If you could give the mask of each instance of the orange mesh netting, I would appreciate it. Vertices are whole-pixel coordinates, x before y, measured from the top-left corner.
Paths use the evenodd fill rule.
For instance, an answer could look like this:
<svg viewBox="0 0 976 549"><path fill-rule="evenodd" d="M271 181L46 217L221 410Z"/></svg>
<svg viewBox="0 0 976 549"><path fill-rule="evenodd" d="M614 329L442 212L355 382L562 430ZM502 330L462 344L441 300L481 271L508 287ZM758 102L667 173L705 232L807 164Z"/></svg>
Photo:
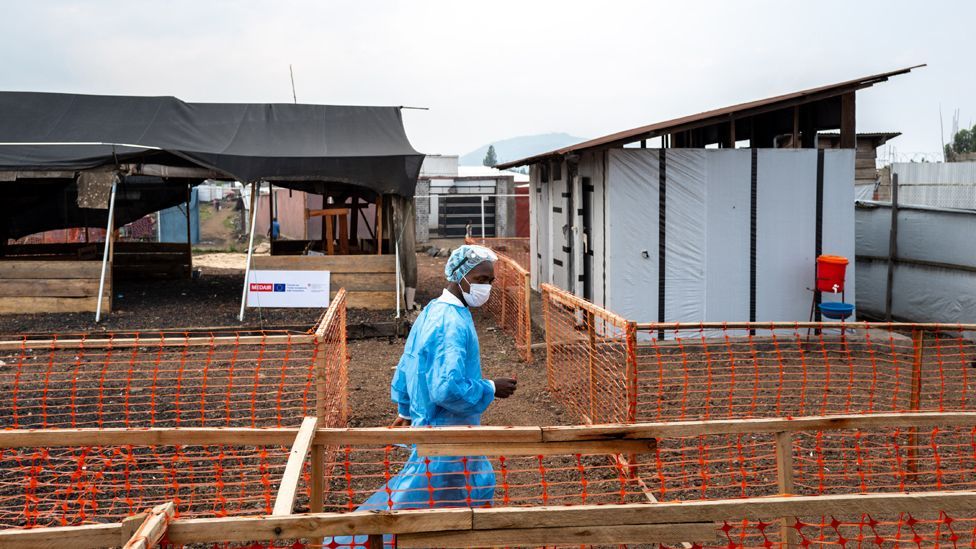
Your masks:
<svg viewBox="0 0 976 549"><path fill-rule="evenodd" d="M498 260L495 264L495 277L489 301L480 308L482 313L491 318L499 328L514 339L515 345L521 359L526 362L532 362L532 351L529 273L505 255L498 253Z"/></svg>
<svg viewBox="0 0 976 549"><path fill-rule="evenodd" d="M240 332L163 332L60 336L31 334L0 342L0 380L9 395L0 402L0 426L7 429L193 427L297 427L305 416L319 416L319 427L333 427L345 425L346 389L345 293L340 291L316 329L305 334L280 331ZM69 524L123 517L170 500L176 502L178 515L213 515L267 512L287 457L288 447L221 446L133 446L0 449L0 524L7 526Z"/></svg>
<svg viewBox="0 0 976 549"><path fill-rule="evenodd" d="M586 422L625 422L917 411L972 410L976 401L976 326L851 323L842 328L838 323L767 323L712 325L636 324L551 286L544 285L543 299L547 325L548 372L551 389Z"/></svg>
<svg viewBox="0 0 976 549"><path fill-rule="evenodd" d="M479 244L490 248L494 251L502 254L508 257L517 263L524 271L528 272L530 268L530 255L531 251L529 238L525 237L508 237L484 238L467 236L465 240L466 244Z"/></svg>

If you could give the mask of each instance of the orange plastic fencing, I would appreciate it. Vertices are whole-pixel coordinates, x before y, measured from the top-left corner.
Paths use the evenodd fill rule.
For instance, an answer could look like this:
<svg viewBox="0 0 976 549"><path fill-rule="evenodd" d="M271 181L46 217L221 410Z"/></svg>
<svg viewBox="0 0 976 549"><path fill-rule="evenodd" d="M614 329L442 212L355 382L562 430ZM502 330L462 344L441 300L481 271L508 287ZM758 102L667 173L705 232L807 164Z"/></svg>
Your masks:
<svg viewBox="0 0 976 549"><path fill-rule="evenodd" d="M320 427L343 426L346 419L346 388L345 293L341 290L315 330L304 333L277 331L245 332L169 332L55 336L48 334L26 335L0 342L0 382L5 388L5 398L0 401L0 427L7 429L193 427L297 427L305 416L318 415ZM64 525L123 518L165 501L175 501L179 516L215 516L271 512L277 482L283 472L289 448L276 447L218 445L212 446L112 446L0 449L0 526Z"/></svg>
<svg viewBox="0 0 976 549"><path fill-rule="evenodd" d="M514 339L515 345L520 358L527 363L532 361L531 309L530 300L531 295L529 273L504 254L498 253L498 260L495 264L495 280L489 300L481 309L482 313L490 317L498 327Z"/></svg>
<svg viewBox="0 0 976 549"><path fill-rule="evenodd" d="M476 239L468 236L465 243L485 245L492 248L498 257L495 267L495 278L490 299L480 310L492 319L496 325L513 338L520 358L526 362L532 362L531 289L528 268L528 251L528 239L518 238L494 238ZM523 263L517 257L524 259L527 263ZM510 256L514 251L518 256Z"/></svg>
<svg viewBox="0 0 976 549"><path fill-rule="evenodd" d="M521 237L506 237L486 238L472 237L470 236L465 239L466 244L479 244L490 248L496 252L506 255L518 264L524 271L530 271L530 255L531 251L529 238Z"/></svg>
<svg viewBox="0 0 976 549"><path fill-rule="evenodd" d="M551 389L587 423L769 417L909 411L976 410L976 326L891 323L812 323L640 324L627 320L554 287L543 284L543 301L547 326L548 373Z"/></svg>

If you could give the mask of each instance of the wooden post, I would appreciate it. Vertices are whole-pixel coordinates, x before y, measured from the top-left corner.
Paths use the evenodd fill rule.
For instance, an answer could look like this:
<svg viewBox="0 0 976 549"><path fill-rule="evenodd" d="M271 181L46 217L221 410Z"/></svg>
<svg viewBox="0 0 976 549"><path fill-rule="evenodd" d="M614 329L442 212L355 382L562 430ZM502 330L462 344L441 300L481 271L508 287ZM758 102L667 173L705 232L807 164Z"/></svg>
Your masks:
<svg viewBox="0 0 976 549"><path fill-rule="evenodd" d="M840 140L840 148L845 149L852 149L856 148L856 127L855 104L855 92L851 91L841 96L841 117Z"/></svg>
<svg viewBox="0 0 976 549"><path fill-rule="evenodd" d="M913 352L913 360L909 409L913 412L919 411L922 385L922 374L921 370L924 345L924 331L915 327L912 332ZM918 439L917 435L918 427L910 427L908 431L908 449L907 470L911 479L917 477L917 449Z"/></svg>
<svg viewBox="0 0 976 549"><path fill-rule="evenodd" d="M636 422L637 398L637 343L636 339L637 331L637 326L635 322L627 322L625 331L627 344L627 360L626 369L627 395L628 408L626 422L631 423Z"/></svg>
<svg viewBox="0 0 976 549"><path fill-rule="evenodd" d="M591 310L587 310L586 312L588 339L588 362L589 384L590 408L590 418L592 423L598 423L596 416L595 403L596 397L595 393L596 383L594 368L594 363L596 350L595 321L595 315Z"/></svg>
<svg viewBox="0 0 976 549"><path fill-rule="evenodd" d="M547 386L550 391L554 391L553 378L552 354L553 350L552 339L552 333L550 323L550 313L552 305L549 300L546 289L543 286L541 295L543 306L543 313L545 332L544 334L546 346L546 360Z"/></svg>
<svg viewBox="0 0 976 549"><path fill-rule="evenodd" d="M292 514L298 487L305 460L308 455L317 426L318 417L305 417L292 445L284 472L282 476L272 513L277 516Z"/></svg>
<svg viewBox="0 0 976 549"><path fill-rule="evenodd" d="M506 320L507 307L506 306L508 289L507 286L507 280L506 273L512 268L506 264L499 276L500 282L499 286L501 291L500 296L501 300L500 323L500 327L504 330L507 325Z"/></svg>
<svg viewBox="0 0 976 549"><path fill-rule="evenodd" d="M313 513L321 513L324 509L323 503L324 487L324 471L323 467L324 453L324 447L320 444L313 444L311 454L311 480L310 511ZM312 546L320 546L324 543L322 538L314 538L310 540Z"/></svg>
<svg viewBox="0 0 976 549"><path fill-rule="evenodd" d="M730 120L729 139L729 143L728 147L734 149L736 146L736 119Z"/></svg>
<svg viewBox="0 0 976 549"><path fill-rule="evenodd" d="M349 255L349 228L348 226L349 222L348 215L344 213L335 216L338 227L339 250L342 255Z"/></svg>
<svg viewBox="0 0 976 549"><path fill-rule="evenodd" d="M376 255L382 255L383 226L383 195L378 195L376 202L375 230L376 238Z"/></svg>
<svg viewBox="0 0 976 549"><path fill-rule="evenodd" d="M531 364L533 359L532 350L532 328L531 305L531 283L529 274L525 273L523 276L524 300L524 306L523 308L525 317L524 322L526 349L526 361Z"/></svg>
<svg viewBox="0 0 976 549"><path fill-rule="evenodd" d="M800 131L799 127L800 123L800 106L795 106L793 110L793 122L792 141L791 148L801 148L800 137Z"/></svg>
<svg viewBox="0 0 976 549"><path fill-rule="evenodd" d="M794 495L793 461L793 451L791 433L787 432L776 432L775 437L775 450L777 473L777 483L780 496ZM797 533L791 524L796 522L796 517L782 517L781 522L781 541L788 548L794 548L798 546Z"/></svg>
<svg viewBox="0 0 976 549"><path fill-rule="evenodd" d="M354 246L358 249L359 245L358 218L359 220L358 209L358 196L353 196L351 200L351 215L350 238Z"/></svg>
<svg viewBox="0 0 976 549"><path fill-rule="evenodd" d="M333 221L336 217L332 215L324 215L322 218L324 229L325 250L328 255L334 255L335 252L334 247L334 238Z"/></svg>
<svg viewBox="0 0 976 549"><path fill-rule="evenodd" d="M175 514L175 506L173 502L169 502L154 507L136 531L126 542L123 549L148 549L157 546L166 531L168 524Z"/></svg>
<svg viewBox="0 0 976 549"><path fill-rule="evenodd" d="M893 280L895 263L898 257L897 248L898 224L899 203L898 200L898 173L893 173L891 177L892 182L891 195L892 198L887 269L887 278L885 292L885 313L886 321L891 322L893 315L892 311L893 295Z"/></svg>
<svg viewBox="0 0 976 549"><path fill-rule="evenodd" d="M372 534L368 536L367 545L367 549L383 549L384 545L383 540L383 535L379 534Z"/></svg>

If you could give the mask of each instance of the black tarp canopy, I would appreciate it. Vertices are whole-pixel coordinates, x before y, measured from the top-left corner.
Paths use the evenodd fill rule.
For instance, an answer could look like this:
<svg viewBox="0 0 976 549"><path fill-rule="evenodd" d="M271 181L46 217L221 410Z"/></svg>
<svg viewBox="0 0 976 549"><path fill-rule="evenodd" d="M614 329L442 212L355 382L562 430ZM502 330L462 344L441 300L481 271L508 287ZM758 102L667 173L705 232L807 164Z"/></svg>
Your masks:
<svg viewBox="0 0 976 549"><path fill-rule="evenodd" d="M368 195L393 194L412 198L424 155L414 150L407 139L399 107L333 106L329 105L188 103L172 97L104 96L30 92L0 92L0 173L0 189L3 193L5 236L16 237L47 229L104 224L104 210L79 211L72 201L74 176L79 171L135 164L205 168L220 178L244 181L269 181L284 187L320 193L341 189L365 191ZM145 197L129 201L121 211L119 221L132 220L185 200L185 187L200 182L189 176L178 179L164 177L136 179L122 175L121 186L129 189L128 196ZM25 172L63 172L59 180Z"/></svg>

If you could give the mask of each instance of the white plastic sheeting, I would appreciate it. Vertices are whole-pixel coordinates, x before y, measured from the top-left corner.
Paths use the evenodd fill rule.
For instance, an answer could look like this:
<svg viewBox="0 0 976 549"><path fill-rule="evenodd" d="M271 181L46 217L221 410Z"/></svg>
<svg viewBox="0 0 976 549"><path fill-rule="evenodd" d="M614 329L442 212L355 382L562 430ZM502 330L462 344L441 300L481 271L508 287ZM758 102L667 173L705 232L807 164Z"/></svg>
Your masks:
<svg viewBox="0 0 976 549"><path fill-rule="evenodd" d="M892 173L898 175L899 189L899 203L905 205L914 205L963 209L976 209L976 162L940 163L896 163L892 164Z"/></svg>
<svg viewBox="0 0 976 549"><path fill-rule="evenodd" d="M707 239L706 262L710 276L706 276L705 321L747 320L750 302L749 287L750 278L751 174L751 156L735 150L708 151L706 173L723 174L721 183L712 185L708 189L705 220Z"/></svg>
<svg viewBox="0 0 976 549"><path fill-rule="evenodd" d="M751 150L668 149L666 153L665 278L664 318L666 322L741 321L750 318ZM757 151L756 269L756 321L791 321L809 318L815 272L817 150L771 149ZM606 215L594 206L595 225L606 227L606 297L595 291L594 301L627 318L643 322L658 321L659 277L659 151L654 149L619 149L607 151L605 188L596 187L595 194L606 193ZM845 150L825 150L822 253L854 258L853 152ZM847 302L854 302L855 265L848 267ZM596 160L583 157L579 173L595 173L585 165ZM594 275L599 279L603 265L594 261ZM562 217L552 233L561 239ZM840 299L827 294L825 300Z"/></svg>
<svg viewBox="0 0 976 549"><path fill-rule="evenodd" d="M658 241L659 168L658 151L647 149L621 149L609 151L607 171L607 217L605 221L607 228L607 300L604 307L628 319L640 321L656 321L658 304Z"/></svg>
<svg viewBox="0 0 976 549"><path fill-rule="evenodd" d="M898 258L903 261L895 265L892 290L892 316L897 319L922 322L959 323L976 323L976 216L976 212L922 207L901 207L898 213ZM856 213L857 254L858 258L857 278L860 289L856 304L859 310L874 317L884 318L887 277L887 261L891 220L891 208L888 204L866 203L859 205Z"/></svg>

